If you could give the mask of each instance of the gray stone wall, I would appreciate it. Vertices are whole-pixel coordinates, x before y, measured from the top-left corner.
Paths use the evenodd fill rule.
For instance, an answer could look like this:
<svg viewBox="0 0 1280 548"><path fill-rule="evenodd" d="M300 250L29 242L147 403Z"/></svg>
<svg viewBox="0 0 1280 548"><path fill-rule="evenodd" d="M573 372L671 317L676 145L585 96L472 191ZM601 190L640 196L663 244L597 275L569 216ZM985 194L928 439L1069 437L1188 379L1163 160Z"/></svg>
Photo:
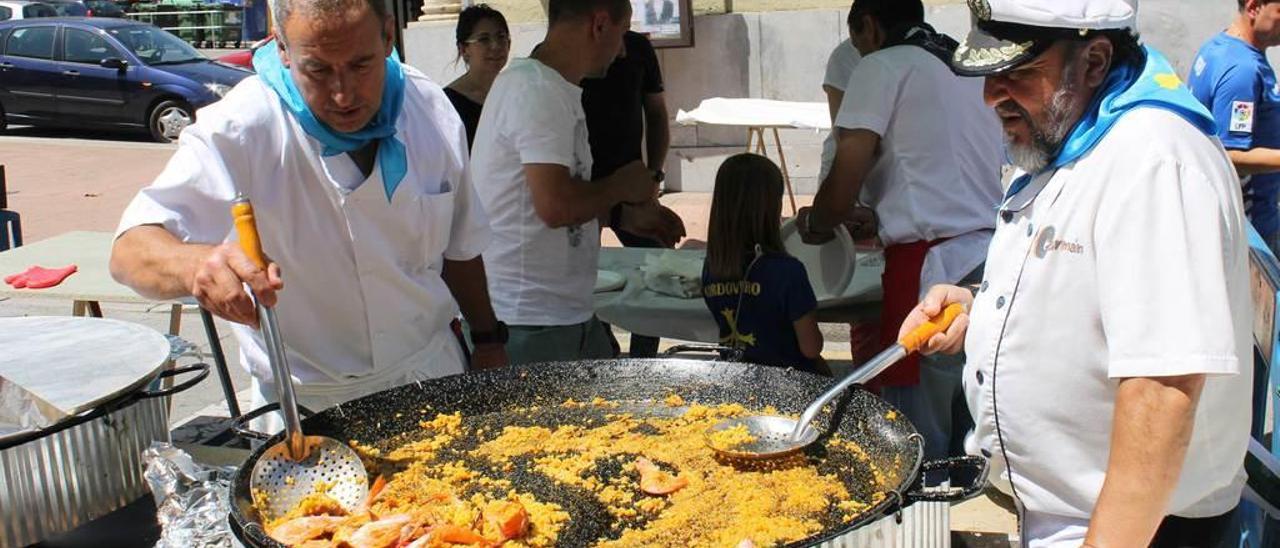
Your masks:
<svg viewBox="0 0 1280 548"><path fill-rule="evenodd" d="M807 10L706 15L695 18L695 48L658 50L667 86L667 101L673 118L678 109L690 110L709 97L753 97L794 101L826 101L820 88L829 51L846 36L844 10ZM1138 26L1144 40L1166 54L1184 77L1200 44L1228 24L1236 9L1232 0L1142 0ZM668 162L669 184L676 189L709 191L720 161L745 147L745 132L738 128L673 126L673 149ZM413 23L405 33L407 61L445 85L465 70L455 59L452 23ZM809 193L815 191L822 133L787 129L781 135L796 192ZM927 18L936 28L960 39L969 29L969 14L964 4L929 6ZM513 27L513 57L527 55L545 33L545 22L520 23ZM777 160L770 141L770 155ZM1273 50L1273 62L1280 60Z"/></svg>

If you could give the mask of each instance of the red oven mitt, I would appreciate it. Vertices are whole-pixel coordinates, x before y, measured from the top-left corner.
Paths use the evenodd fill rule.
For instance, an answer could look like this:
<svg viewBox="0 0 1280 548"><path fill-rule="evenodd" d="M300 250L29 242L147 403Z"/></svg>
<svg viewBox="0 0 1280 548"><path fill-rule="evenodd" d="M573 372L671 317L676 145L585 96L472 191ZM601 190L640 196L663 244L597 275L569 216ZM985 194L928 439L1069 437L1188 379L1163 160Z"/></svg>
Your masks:
<svg viewBox="0 0 1280 548"><path fill-rule="evenodd" d="M38 266L32 266L23 272L5 277L4 282L15 288L41 289L55 286L77 271L77 265L71 265L66 267L50 269Z"/></svg>

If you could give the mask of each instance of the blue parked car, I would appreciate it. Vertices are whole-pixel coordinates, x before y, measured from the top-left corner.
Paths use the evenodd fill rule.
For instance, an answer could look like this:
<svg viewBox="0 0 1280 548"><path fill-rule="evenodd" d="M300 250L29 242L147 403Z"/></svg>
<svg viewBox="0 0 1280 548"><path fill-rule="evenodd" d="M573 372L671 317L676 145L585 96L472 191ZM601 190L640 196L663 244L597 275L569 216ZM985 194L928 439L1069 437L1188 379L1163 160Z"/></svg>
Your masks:
<svg viewBox="0 0 1280 548"><path fill-rule="evenodd" d="M209 60L181 39L153 25L120 19L55 17L0 22L0 132L9 123L51 126L146 129L154 140L164 142L176 140L181 131L194 121L196 110L217 100L252 72Z"/></svg>

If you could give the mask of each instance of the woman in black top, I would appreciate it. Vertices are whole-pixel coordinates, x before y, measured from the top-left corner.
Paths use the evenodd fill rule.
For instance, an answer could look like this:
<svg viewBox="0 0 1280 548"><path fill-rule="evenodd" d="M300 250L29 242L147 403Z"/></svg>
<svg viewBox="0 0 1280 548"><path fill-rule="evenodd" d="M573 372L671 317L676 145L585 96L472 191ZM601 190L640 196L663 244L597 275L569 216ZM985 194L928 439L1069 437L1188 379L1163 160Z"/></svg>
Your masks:
<svg viewBox="0 0 1280 548"><path fill-rule="evenodd" d="M485 99L495 79L507 62L511 43L509 29L504 16L498 11L484 4L478 4L461 11L456 31L456 40L459 58L467 65L467 72L447 86L444 90L466 127L469 149L473 143Z"/></svg>

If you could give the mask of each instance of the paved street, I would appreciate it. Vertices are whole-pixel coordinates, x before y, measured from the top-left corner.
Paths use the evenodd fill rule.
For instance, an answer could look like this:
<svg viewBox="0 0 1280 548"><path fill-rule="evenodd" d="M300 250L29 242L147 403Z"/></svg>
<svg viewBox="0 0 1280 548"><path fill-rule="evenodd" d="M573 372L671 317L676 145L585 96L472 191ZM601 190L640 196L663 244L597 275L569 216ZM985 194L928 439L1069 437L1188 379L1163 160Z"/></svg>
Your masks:
<svg viewBox="0 0 1280 548"><path fill-rule="evenodd" d="M113 230L123 209L138 189L158 174L176 146L146 142L145 136L124 134L94 133L92 138L79 138L84 132L20 129L0 138L0 163L6 166L10 208L22 214L25 240L36 241L70 230ZM124 137L138 139L134 142L114 140Z"/></svg>

